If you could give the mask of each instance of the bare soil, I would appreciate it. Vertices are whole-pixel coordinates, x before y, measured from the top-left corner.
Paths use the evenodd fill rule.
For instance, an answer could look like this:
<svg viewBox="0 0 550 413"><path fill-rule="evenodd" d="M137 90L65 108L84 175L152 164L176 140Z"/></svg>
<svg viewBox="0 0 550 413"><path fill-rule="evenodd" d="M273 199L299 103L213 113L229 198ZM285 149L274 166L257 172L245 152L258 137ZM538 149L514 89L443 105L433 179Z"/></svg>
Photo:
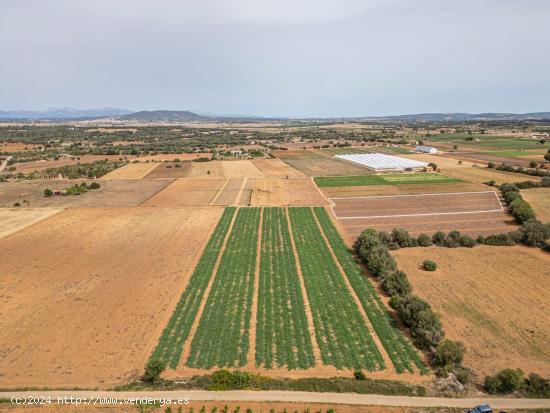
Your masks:
<svg viewBox="0 0 550 413"><path fill-rule="evenodd" d="M226 183L213 200L212 203L214 205L236 205L238 200L241 189L245 181L244 177L239 179L228 179Z"/></svg>
<svg viewBox="0 0 550 413"><path fill-rule="evenodd" d="M519 166L528 167L531 160L539 161L543 161L542 157L535 155L530 156L528 152L525 156L509 157L505 157L486 153L466 152L454 152L452 153L448 153L447 156L457 159L461 159L466 160L480 164L488 164L489 162L493 162L498 165L504 163L506 164Z"/></svg>
<svg viewBox="0 0 550 413"><path fill-rule="evenodd" d="M178 179L174 181L164 189L152 197L143 204L144 206L167 207L190 206L208 206L225 183L225 179Z"/></svg>
<svg viewBox="0 0 550 413"><path fill-rule="evenodd" d="M456 183L442 183L420 184L384 185L376 185L351 187L327 187L321 188L322 192L329 198L336 197L369 196L396 195L400 195L454 192L467 192L486 191L491 189L487 186L476 183L464 182L458 182Z"/></svg>
<svg viewBox="0 0 550 413"><path fill-rule="evenodd" d="M30 226L51 216L63 210L62 209L56 208L0 208L0 238L7 236L29 226Z"/></svg>
<svg viewBox="0 0 550 413"><path fill-rule="evenodd" d="M407 273L416 294L427 300L441 316L444 329L448 338L462 341L466 347L464 364L479 374L478 379L504 368L522 368L526 373L535 372L547 376L550 370L550 291L548 282L550 275L550 255L534 248L477 246L473 248L409 248L392 252L398 262L399 268ZM439 265L435 272L427 272L419 268L424 259L431 259Z"/></svg>
<svg viewBox="0 0 550 413"><path fill-rule="evenodd" d="M279 159L258 159L254 160L254 164L268 177L277 177L281 178L292 177L304 177L305 175L299 171L291 167Z"/></svg>
<svg viewBox="0 0 550 413"><path fill-rule="evenodd" d="M471 168L459 168L444 170L443 169L442 174L453 177L469 181L483 183L493 180L498 185L508 182L528 181L538 181L542 178L527 175L500 171L488 168L476 167Z"/></svg>
<svg viewBox="0 0 550 413"><path fill-rule="evenodd" d="M521 194L524 199L529 203L534 210L539 220L545 223L550 222L550 188L546 187L547 188L536 188L521 190Z"/></svg>
<svg viewBox="0 0 550 413"><path fill-rule="evenodd" d="M249 179L251 187L250 205L255 206L324 206L328 204L326 199L324 198L310 178L266 178L262 179Z"/></svg>
<svg viewBox="0 0 550 413"><path fill-rule="evenodd" d="M173 162L163 162L161 163L143 178L146 179L173 178L182 178L187 177L192 166L192 162L187 161L181 162Z"/></svg>
<svg viewBox="0 0 550 413"><path fill-rule="evenodd" d="M252 161L248 160L237 160L235 161L226 161L222 162L223 173L225 178L262 178L266 176Z"/></svg>
<svg viewBox="0 0 550 413"><path fill-rule="evenodd" d="M144 177L157 167L160 164L156 163L148 162L150 163L130 163L121 167L116 169L99 179L105 180L126 179L140 179Z"/></svg>
<svg viewBox="0 0 550 413"><path fill-rule="evenodd" d="M185 177L190 178L195 178L193 177L202 178L217 178L224 177L221 161L210 161L208 162L192 162L190 167Z"/></svg>
<svg viewBox="0 0 550 413"><path fill-rule="evenodd" d="M93 182L81 180L54 180L48 181L34 180L27 181L0 183L0 207L9 207L18 202L23 205L34 207L110 207L137 206L170 184L172 180L122 180L100 181L101 189L91 190L84 194L76 196L60 196L44 197L44 190L48 188L54 190L61 190L82 182ZM29 204L23 203L25 199Z"/></svg>
<svg viewBox="0 0 550 413"><path fill-rule="evenodd" d="M356 175L364 175L373 173L367 169L341 161L321 155L312 150L289 150L287 151L274 151L273 154L284 161L284 162L308 176L333 176Z"/></svg>
<svg viewBox="0 0 550 413"><path fill-rule="evenodd" d="M217 207L201 208L117 208L70 209L0 240L0 303L0 356L2 363L0 387L41 386L106 386L123 382L138 377L159 337L166 320L170 315L207 240L222 211Z"/></svg>

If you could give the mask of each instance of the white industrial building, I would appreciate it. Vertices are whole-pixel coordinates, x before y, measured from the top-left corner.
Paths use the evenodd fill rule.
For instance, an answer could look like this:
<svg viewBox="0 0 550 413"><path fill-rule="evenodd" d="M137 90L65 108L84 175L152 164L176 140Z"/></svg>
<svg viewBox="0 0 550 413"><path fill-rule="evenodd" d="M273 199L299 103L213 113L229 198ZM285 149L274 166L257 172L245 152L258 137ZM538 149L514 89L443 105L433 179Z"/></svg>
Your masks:
<svg viewBox="0 0 550 413"><path fill-rule="evenodd" d="M334 155L337 159L359 165L378 172L391 171L410 171L421 170L427 167L427 163L405 158L377 153L372 153L368 154L360 154L338 155Z"/></svg>
<svg viewBox="0 0 550 413"><path fill-rule="evenodd" d="M414 149L418 152L434 154L438 153L438 152L437 148L433 147L419 145Z"/></svg>

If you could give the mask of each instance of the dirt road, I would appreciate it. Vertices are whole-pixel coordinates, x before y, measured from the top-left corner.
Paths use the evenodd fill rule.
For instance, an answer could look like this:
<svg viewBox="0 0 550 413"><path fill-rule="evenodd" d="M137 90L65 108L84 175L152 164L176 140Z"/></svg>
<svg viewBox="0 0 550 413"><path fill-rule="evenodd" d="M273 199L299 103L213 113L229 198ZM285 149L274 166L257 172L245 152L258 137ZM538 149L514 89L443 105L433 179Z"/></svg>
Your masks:
<svg viewBox="0 0 550 413"><path fill-rule="evenodd" d="M182 391L153 391L125 392L103 391L56 391L0 392L0 398L10 399L13 397L50 396L54 402L59 397L69 397L80 398L84 404L92 398L91 405L96 397L107 398L117 398L120 404L126 404L123 399L135 398L154 397L166 400L167 399L187 398L193 401L229 401L250 402L273 401L311 403L321 403L386 406L421 407L442 407L465 408L472 407L484 403L488 403L495 409L550 409L550 399L522 399L500 398L444 398L370 395L331 393L298 392L286 391L227 391L223 392L194 390Z"/></svg>

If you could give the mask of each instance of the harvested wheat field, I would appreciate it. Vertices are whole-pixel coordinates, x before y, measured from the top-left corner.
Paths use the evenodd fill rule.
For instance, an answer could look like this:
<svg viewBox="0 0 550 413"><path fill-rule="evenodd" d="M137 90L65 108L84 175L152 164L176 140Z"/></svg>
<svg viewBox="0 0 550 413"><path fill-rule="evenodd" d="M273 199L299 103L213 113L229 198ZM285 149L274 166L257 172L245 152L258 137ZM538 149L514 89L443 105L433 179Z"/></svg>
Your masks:
<svg viewBox="0 0 550 413"><path fill-rule="evenodd" d="M292 177L304 177L305 175L299 171L291 167L280 159L258 159L253 161L256 166L268 177L277 177L281 178Z"/></svg>
<svg viewBox="0 0 550 413"><path fill-rule="evenodd" d="M226 161L222 162L223 173L225 178L262 178L266 176L252 161L248 160L238 160L236 161Z"/></svg>
<svg viewBox="0 0 550 413"><path fill-rule="evenodd" d="M210 204L225 183L225 179L177 179L164 189L146 201L142 206L167 207L192 206L205 206Z"/></svg>
<svg viewBox="0 0 550 413"><path fill-rule="evenodd" d="M521 194L524 199L531 205L535 212L539 220L545 223L550 222L550 188L546 187L547 188L536 188L521 190Z"/></svg>
<svg viewBox="0 0 550 413"><path fill-rule="evenodd" d="M33 180L31 181L10 182L1 184L0 199L0 207L8 207L17 202L25 206L36 207L114 207L135 206L139 205L171 183L171 180L120 180L100 181L101 188L76 196L60 196L44 197L44 191L47 187L52 190L62 190L83 182L93 182L82 180L53 180L49 181Z"/></svg>
<svg viewBox="0 0 550 413"><path fill-rule="evenodd" d="M450 182L446 183L412 184L380 185L356 186L338 187L323 187L319 189L329 198L334 197L374 196L383 195L406 195L451 192L468 192L487 191L488 187L482 184L466 182Z"/></svg>
<svg viewBox="0 0 550 413"><path fill-rule="evenodd" d="M144 177L144 179L174 178L183 178L187 177L192 166L192 162L187 161L179 162L166 161L161 163Z"/></svg>
<svg viewBox="0 0 550 413"><path fill-rule="evenodd" d="M467 161L463 161L459 162L459 160L446 157L443 155L417 154L416 153L412 154L401 154L398 156L405 158L421 161L421 162L434 163L442 170L460 168L472 167L473 163Z"/></svg>
<svg viewBox="0 0 550 413"><path fill-rule="evenodd" d="M211 161L207 162L192 162L190 167L187 171L185 177L190 178L217 178L224 177L224 174L221 161Z"/></svg>
<svg viewBox="0 0 550 413"><path fill-rule="evenodd" d="M206 158L210 159L212 155L211 153L172 153L168 154L161 154L140 156L135 159L141 162L150 161L158 161L162 162L167 161L173 161L176 159L183 161L189 161L194 160L200 158Z"/></svg>
<svg viewBox="0 0 550 413"><path fill-rule="evenodd" d="M493 180L498 185L508 182L515 182L528 180L531 181L539 181L540 177L535 177L523 174L519 174L500 171L488 168L476 167L470 168L458 168L443 170L442 174L452 177L469 181L484 183Z"/></svg>
<svg viewBox="0 0 550 413"><path fill-rule="evenodd" d="M550 290L548 282L550 275L550 255L537 249L519 246L507 247L476 246L472 249L464 248L451 249L434 247L428 248L411 248L392 252L398 262L399 268L407 273L416 294L428 301L441 316L444 329L448 338L462 341L467 348L464 364L477 372L481 380L485 374L492 374L503 368L520 368L527 372L537 372L546 376L550 373ZM420 269L421 262L426 259L434 260L438 266L436 272L427 272Z"/></svg>
<svg viewBox="0 0 550 413"><path fill-rule="evenodd" d="M224 185L215 197L211 202L212 205L236 205L238 200L239 195L245 183L245 177L240 179L228 179Z"/></svg>
<svg viewBox="0 0 550 413"><path fill-rule="evenodd" d="M250 185L250 200L249 205L256 206L324 206L329 205L327 201L322 195L310 178L265 178L263 179L249 179Z"/></svg>
<svg viewBox="0 0 550 413"><path fill-rule="evenodd" d="M358 175L365 175L373 173L368 169L321 155L311 150L290 150L286 151L274 151L273 154L295 169L308 176L335 176Z"/></svg>
<svg viewBox="0 0 550 413"><path fill-rule="evenodd" d="M160 164L156 163L148 162L150 163L130 163L114 170L100 178L102 180L130 179L140 179L144 177L158 166Z"/></svg>
<svg viewBox="0 0 550 413"><path fill-rule="evenodd" d="M204 208L118 208L70 209L0 240L0 288L2 292L0 318L0 344L2 363L1 387L40 386L105 386L128 381L142 373L145 364L167 319L170 315L203 248L222 211L219 207Z"/></svg>
<svg viewBox="0 0 550 413"><path fill-rule="evenodd" d="M4 237L45 219L61 211L63 209L53 208L27 208L23 209L17 208L18 209L0 208L0 238Z"/></svg>

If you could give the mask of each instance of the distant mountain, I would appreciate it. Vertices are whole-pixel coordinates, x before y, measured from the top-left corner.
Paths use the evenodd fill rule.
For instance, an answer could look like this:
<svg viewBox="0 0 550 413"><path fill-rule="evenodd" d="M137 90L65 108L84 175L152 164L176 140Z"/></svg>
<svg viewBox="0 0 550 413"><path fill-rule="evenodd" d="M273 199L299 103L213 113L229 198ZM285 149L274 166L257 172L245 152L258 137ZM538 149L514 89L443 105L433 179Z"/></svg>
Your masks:
<svg viewBox="0 0 550 413"><path fill-rule="evenodd" d="M512 113L481 113L477 114L463 113L428 113L416 114L400 115L376 117L369 117L366 119L378 119L402 121L437 122L452 121L456 122L465 121L480 121L503 120L550 120L550 112L535 112L531 113L518 114Z"/></svg>
<svg viewBox="0 0 550 413"><path fill-rule="evenodd" d="M132 111L122 109L105 107L107 108L102 108L81 110L73 108L51 108L41 111L20 110L14 111L0 111L0 119L9 120L29 120L38 119L42 120L49 119L80 119L89 118L112 117L124 115L132 113Z"/></svg>
<svg viewBox="0 0 550 413"><path fill-rule="evenodd" d="M156 110L154 111L141 111L117 117L120 120L143 121L151 122L158 121L176 122L193 121L208 119L213 117L200 115L189 111Z"/></svg>

